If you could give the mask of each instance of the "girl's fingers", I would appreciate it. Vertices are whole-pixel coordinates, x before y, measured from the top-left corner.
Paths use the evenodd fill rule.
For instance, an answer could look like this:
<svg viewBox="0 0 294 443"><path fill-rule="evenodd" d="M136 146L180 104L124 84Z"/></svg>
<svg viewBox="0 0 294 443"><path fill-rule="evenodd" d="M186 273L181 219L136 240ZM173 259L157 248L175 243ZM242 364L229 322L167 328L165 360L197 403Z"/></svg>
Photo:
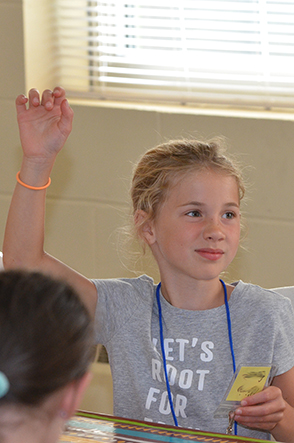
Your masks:
<svg viewBox="0 0 294 443"><path fill-rule="evenodd" d="M281 421L283 417L282 413L278 414L275 414L271 416L265 417L243 417L239 419L235 417L237 423L252 428L271 431L269 430L271 430Z"/></svg>
<svg viewBox="0 0 294 443"><path fill-rule="evenodd" d="M56 87L53 92L49 89L45 89L40 100L40 95L37 89L33 88L29 91L28 98L23 95L19 95L16 99L16 105L18 114L25 111L27 109L26 104L28 102L30 108L35 108L41 105L47 110L52 110L55 104L60 107L65 98L65 90L61 87Z"/></svg>
<svg viewBox="0 0 294 443"><path fill-rule="evenodd" d="M275 387L270 387L263 391L263 392L247 398L246 400L241 402L241 407L237 408L235 412L235 418L236 422L249 427L267 430L272 430L283 417L286 406L279 389Z"/></svg>
<svg viewBox="0 0 294 443"><path fill-rule="evenodd" d="M246 408L246 411L252 411L253 414L256 409L254 408L262 407L268 405L273 405L275 406L280 405L281 408L284 404L284 401L281 390L274 386L270 386L261 391L260 392L246 398L241 401L241 408L236 408L239 409Z"/></svg>
<svg viewBox="0 0 294 443"><path fill-rule="evenodd" d="M61 104L65 98L66 94L64 89L63 88L58 86L54 88L53 93L54 101L56 105L61 105Z"/></svg>
<svg viewBox="0 0 294 443"><path fill-rule="evenodd" d="M28 102L28 98L24 95L23 94L18 96L17 97L15 101L17 114L18 115L26 111L26 103Z"/></svg>
<svg viewBox="0 0 294 443"><path fill-rule="evenodd" d="M66 138L69 134L70 133L72 128L73 114L74 114L67 100L63 98L63 100L60 107L61 107L60 129Z"/></svg>
<svg viewBox="0 0 294 443"><path fill-rule="evenodd" d="M65 97L65 90L61 87L57 87L52 91L48 89L44 90L44 91L42 95L42 99L41 104L46 108L44 109L51 110L55 105L57 106L61 106L61 103L64 101Z"/></svg>
<svg viewBox="0 0 294 443"><path fill-rule="evenodd" d="M54 98L53 93L51 90L47 89L43 91L42 96L41 105L42 105L46 108L44 109L50 110L53 108L54 104Z"/></svg>
<svg viewBox="0 0 294 443"><path fill-rule="evenodd" d="M236 422L249 427L262 429L265 430L272 430L283 417L286 406L280 389L271 385L259 393L253 395L242 400L240 407L237 408L235 412L235 418Z"/></svg>
<svg viewBox="0 0 294 443"><path fill-rule="evenodd" d="M268 417L270 420L274 417L280 417L282 416L285 409L285 407L281 406L270 405L265 407L263 406L257 407L251 410L246 410L248 409L238 412L240 413L236 412L235 416L235 420L238 421L255 420L253 419L260 420L258 419L266 420Z"/></svg>
<svg viewBox="0 0 294 443"><path fill-rule="evenodd" d="M29 92L29 107L35 107L39 106L40 102L40 98L39 91L36 89L31 89Z"/></svg>
<svg viewBox="0 0 294 443"><path fill-rule="evenodd" d="M270 416L276 414L280 414L284 412L286 405L285 407L285 403L282 399L281 401L278 400L276 401L269 402L254 406L250 406L243 408L239 408L237 409L235 415L237 421L240 417L241 419L246 417L250 418L255 417L263 417Z"/></svg>

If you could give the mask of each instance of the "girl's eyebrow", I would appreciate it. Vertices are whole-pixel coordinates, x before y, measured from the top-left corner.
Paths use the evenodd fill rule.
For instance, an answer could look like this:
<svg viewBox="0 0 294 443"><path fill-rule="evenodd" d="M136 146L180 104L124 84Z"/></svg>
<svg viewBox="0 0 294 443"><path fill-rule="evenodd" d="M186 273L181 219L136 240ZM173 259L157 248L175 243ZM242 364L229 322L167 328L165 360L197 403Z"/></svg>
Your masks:
<svg viewBox="0 0 294 443"><path fill-rule="evenodd" d="M198 206L202 207L205 206L205 203L198 202L196 201L191 201L193 202L189 202L179 205L180 207L191 206Z"/></svg>
<svg viewBox="0 0 294 443"><path fill-rule="evenodd" d="M233 202L229 202L225 204L225 206L230 207L234 207L238 208L240 207L239 203Z"/></svg>
<svg viewBox="0 0 294 443"><path fill-rule="evenodd" d="M191 201L193 202L188 202L181 205L179 206L181 207L190 206L194 206L203 207L207 205L204 203L199 202L195 201ZM228 207L234 207L238 208L241 206L238 203L234 202L228 202L223 206Z"/></svg>

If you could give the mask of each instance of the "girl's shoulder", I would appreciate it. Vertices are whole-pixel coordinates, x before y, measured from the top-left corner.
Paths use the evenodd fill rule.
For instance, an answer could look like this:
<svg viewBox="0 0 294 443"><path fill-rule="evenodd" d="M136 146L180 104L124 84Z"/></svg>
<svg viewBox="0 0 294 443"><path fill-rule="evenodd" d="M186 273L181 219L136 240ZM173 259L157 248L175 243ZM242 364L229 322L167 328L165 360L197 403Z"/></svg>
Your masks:
<svg viewBox="0 0 294 443"><path fill-rule="evenodd" d="M98 294L98 298L102 293L106 296L118 297L123 298L124 296L131 297L138 297L146 299L153 298L156 286L154 282L153 278L146 275L142 275L135 278L125 278L103 279L92 279L92 281L96 287Z"/></svg>
<svg viewBox="0 0 294 443"><path fill-rule="evenodd" d="M153 278L147 275L144 274L137 277L132 278L120 277L122 278L92 279L91 280L95 285L96 286L129 286L133 287L148 286L153 286L154 288L155 284Z"/></svg>
<svg viewBox="0 0 294 443"><path fill-rule="evenodd" d="M231 297L233 301L238 301L243 304L248 303L252 306L253 304L262 305L265 309L268 305L271 309L283 309L287 308L292 309L290 299L272 289L267 289L255 284L250 283L246 283L241 280L240 281L232 283L234 287Z"/></svg>

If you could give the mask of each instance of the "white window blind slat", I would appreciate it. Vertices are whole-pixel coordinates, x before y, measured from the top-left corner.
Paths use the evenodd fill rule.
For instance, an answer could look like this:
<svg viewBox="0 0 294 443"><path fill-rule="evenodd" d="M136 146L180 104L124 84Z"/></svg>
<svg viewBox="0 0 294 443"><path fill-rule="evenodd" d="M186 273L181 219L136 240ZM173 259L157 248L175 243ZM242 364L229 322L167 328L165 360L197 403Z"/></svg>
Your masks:
<svg viewBox="0 0 294 443"><path fill-rule="evenodd" d="M203 1L191 0L124 1L120 0L98 1L75 0L74 7L72 0L54 0L56 27L55 31L58 49L57 69L59 81L72 95L102 99L150 101L200 105L210 104L214 105L257 106L269 109L273 108L294 109L294 1L240 0L207 0Z"/></svg>

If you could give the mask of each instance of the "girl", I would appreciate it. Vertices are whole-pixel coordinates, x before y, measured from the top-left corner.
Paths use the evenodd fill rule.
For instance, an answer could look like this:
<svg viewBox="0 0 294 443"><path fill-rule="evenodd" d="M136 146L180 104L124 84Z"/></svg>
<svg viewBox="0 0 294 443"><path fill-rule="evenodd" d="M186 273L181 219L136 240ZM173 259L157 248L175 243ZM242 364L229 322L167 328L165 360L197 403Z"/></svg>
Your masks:
<svg viewBox="0 0 294 443"><path fill-rule="evenodd" d="M57 155L70 132L73 114L61 87L53 91L45 90L40 100L37 90L31 90L28 97L18 96L16 103L23 154L23 159L9 213L4 243L4 263L6 267L23 266L41 270L69 281L78 291L95 320L97 342L106 345L112 370L114 394L114 414L121 416L224 433L228 425L228 418L214 418L214 413L221 401L238 364L252 366L264 363L278 366L277 374L271 386L243 401L234 413L239 435L270 439L270 432L279 441L294 441L294 345L293 318L290 301L271 292L241 281L233 285L223 283L219 277L233 259L238 248L240 232L240 202L244 193L244 186L238 169L220 150L219 145L186 141L172 142L152 149L143 156L134 172L131 192L133 204L134 226L139 239L150 248L159 267L161 282L157 287L148 275L133 279L90 280L79 274L43 251L45 190L50 184L50 173Z"/></svg>
<svg viewBox="0 0 294 443"><path fill-rule="evenodd" d="M1 443L57 443L65 423L75 411L81 396L90 379L88 369L93 353L93 332L89 314L77 295L68 285L36 272L16 271L1 271L0 276L0 438Z"/></svg>

